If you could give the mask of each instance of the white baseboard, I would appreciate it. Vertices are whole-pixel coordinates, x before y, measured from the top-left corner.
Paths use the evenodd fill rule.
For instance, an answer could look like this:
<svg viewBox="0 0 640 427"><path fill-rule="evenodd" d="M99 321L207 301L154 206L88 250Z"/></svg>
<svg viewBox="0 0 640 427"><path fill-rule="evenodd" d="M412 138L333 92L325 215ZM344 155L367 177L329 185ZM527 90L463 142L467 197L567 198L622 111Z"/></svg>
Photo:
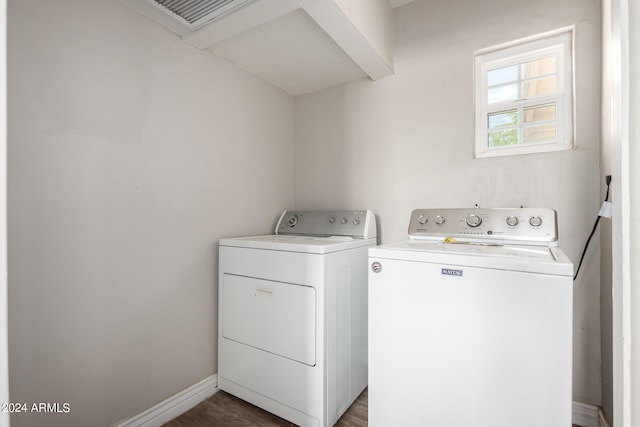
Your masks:
<svg viewBox="0 0 640 427"><path fill-rule="evenodd" d="M610 427L600 407L593 405L575 401L573 403L572 423L584 427Z"/></svg>
<svg viewBox="0 0 640 427"><path fill-rule="evenodd" d="M132 417L115 424L113 427L158 427L167 422L177 417L213 395L218 391L217 384L217 374L214 374L181 391L159 403Z"/></svg>
<svg viewBox="0 0 640 427"><path fill-rule="evenodd" d="M185 389L132 417L117 423L112 427L158 427L186 412L198 404L210 397L218 391L217 382L217 374L214 374ZM574 401L572 407L572 423L584 427L610 427L601 410L598 406Z"/></svg>

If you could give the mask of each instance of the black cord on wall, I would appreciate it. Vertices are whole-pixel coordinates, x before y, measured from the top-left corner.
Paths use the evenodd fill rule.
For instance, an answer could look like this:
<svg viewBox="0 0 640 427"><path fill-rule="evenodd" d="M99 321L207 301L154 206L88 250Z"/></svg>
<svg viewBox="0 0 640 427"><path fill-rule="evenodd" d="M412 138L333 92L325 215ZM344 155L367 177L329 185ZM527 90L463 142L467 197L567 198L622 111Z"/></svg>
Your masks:
<svg viewBox="0 0 640 427"><path fill-rule="evenodd" d="M587 251L590 241L595 233L600 220L602 216L598 215L595 222L594 226L587 240L579 262L576 272L573 278L574 282L578 275L581 266ZM607 188L604 202L607 202L609 197L609 192L611 180L611 175L606 175L606 182Z"/></svg>

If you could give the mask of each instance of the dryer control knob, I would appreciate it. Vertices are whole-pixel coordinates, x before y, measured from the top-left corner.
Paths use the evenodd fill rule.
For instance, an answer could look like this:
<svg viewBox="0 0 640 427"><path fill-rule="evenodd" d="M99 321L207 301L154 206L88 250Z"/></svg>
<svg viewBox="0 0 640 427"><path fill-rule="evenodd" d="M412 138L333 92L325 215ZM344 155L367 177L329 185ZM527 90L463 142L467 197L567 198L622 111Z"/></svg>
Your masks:
<svg viewBox="0 0 640 427"><path fill-rule="evenodd" d="M422 225L426 224L428 220L426 216L422 215L421 214L418 218L418 223Z"/></svg>
<svg viewBox="0 0 640 427"><path fill-rule="evenodd" d="M295 215L291 217L287 220L287 223L289 227L293 227L297 224L298 220L298 219L297 215Z"/></svg>
<svg viewBox="0 0 640 427"><path fill-rule="evenodd" d="M344 217L342 218L341 219L341 224L347 224L348 220L348 218Z"/></svg>
<svg viewBox="0 0 640 427"><path fill-rule="evenodd" d="M471 214L467 216L466 220L466 224L471 227L477 227L482 224L482 219L479 215L475 214Z"/></svg>
<svg viewBox="0 0 640 427"><path fill-rule="evenodd" d="M443 216L439 215L437 215L434 220L436 224L440 225L444 223L445 223L445 218Z"/></svg>
<svg viewBox="0 0 640 427"><path fill-rule="evenodd" d="M518 225L519 221L517 217L514 216L510 216L506 218L506 224L510 226L514 226Z"/></svg>
<svg viewBox="0 0 640 427"><path fill-rule="evenodd" d="M353 225L356 226L358 226L360 223L360 219L354 219L353 221Z"/></svg>
<svg viewBox="0 0 640 427"><path fill-rule="evenodd" d="M529 218L529 224L534 227L539 227L542 223L543 222L541 217L537 216L536 216Z"/></svg>

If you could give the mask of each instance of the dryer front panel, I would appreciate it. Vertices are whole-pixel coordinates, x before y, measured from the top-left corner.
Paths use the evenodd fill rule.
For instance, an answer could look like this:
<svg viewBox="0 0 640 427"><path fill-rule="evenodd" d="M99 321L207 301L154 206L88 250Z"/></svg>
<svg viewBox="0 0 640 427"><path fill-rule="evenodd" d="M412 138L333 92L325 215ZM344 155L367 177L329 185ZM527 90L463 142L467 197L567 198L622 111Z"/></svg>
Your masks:
<svg viewBox="0 0 640 427"><path fill-rule="evenodd" d="M220 290L224 303L221 307L222 337L311 366L316 365L316 291L313 287L231 274L223 274Z"/></svg>

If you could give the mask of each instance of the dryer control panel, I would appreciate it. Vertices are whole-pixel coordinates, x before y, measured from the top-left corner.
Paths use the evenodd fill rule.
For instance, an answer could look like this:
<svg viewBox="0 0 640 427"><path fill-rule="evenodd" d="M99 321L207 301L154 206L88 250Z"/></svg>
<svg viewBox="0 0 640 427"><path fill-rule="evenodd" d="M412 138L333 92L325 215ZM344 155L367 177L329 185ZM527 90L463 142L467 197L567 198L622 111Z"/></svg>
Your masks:
<svg viewBox="0 0 640 427"><path fill-rule="evenodd" d="M275 234L315 236L344 236L356 238L373 238L377 237L375 216L371 210L363 210L341 211L285 211L281 216L276 226Z"/></svg>
<svg viewBox="0 0 640 427"><path fill-rule="evenodd" d="M558 240L557 225L557 216L555 210L544 208L495 208L491 209L481 208L453 208L451 209L417 209L412 212L408 233L410 239L429 239L440 240L448 238L452 243L457 239L462 239L466 241L481 241L520 244L553 244Z"/></svg>

